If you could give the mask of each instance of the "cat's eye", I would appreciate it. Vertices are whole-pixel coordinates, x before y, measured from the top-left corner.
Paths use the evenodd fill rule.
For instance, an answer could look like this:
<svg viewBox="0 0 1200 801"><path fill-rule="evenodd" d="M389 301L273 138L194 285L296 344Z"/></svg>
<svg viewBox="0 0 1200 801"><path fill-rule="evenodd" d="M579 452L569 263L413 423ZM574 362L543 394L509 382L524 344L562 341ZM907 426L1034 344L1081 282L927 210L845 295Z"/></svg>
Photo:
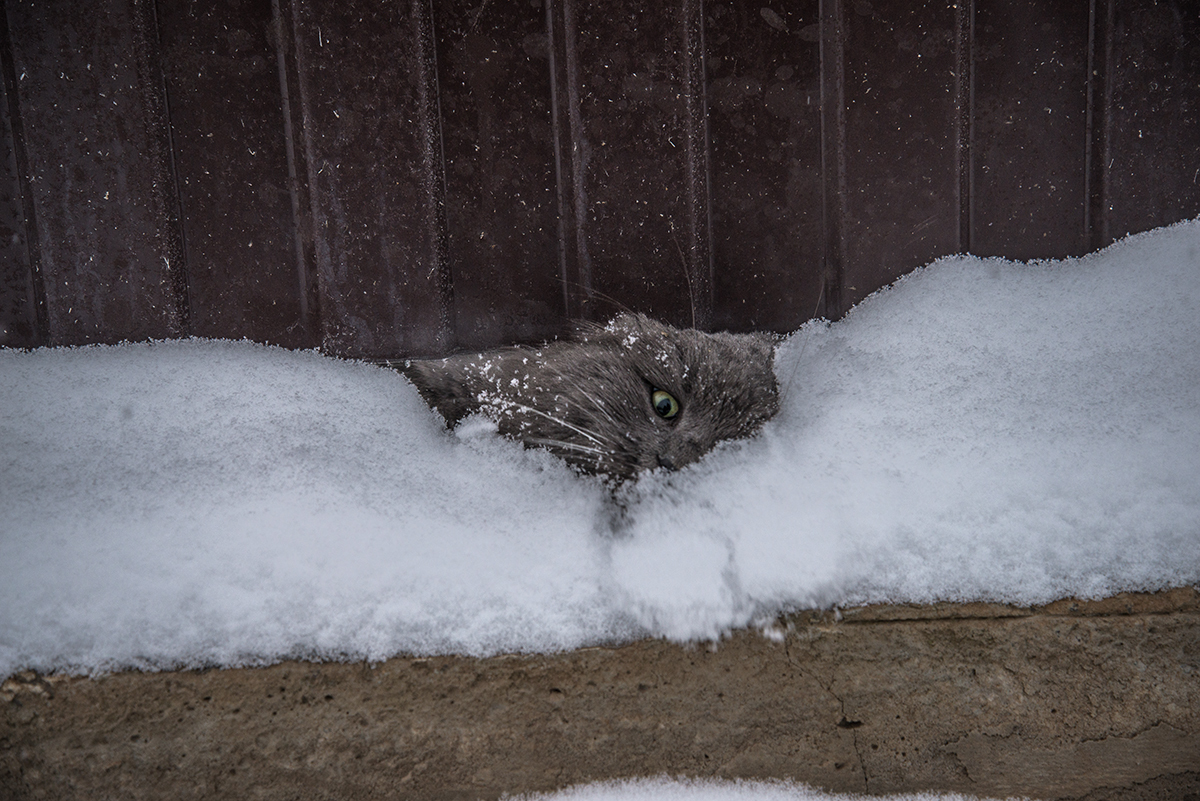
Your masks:
<svg viewBox="0 0 1200 801"><path fill-rule="evenodd" d="M670 393L660 390L654 390L651 395L651 400L656 414L665 419L673 419L679 412L680 407L678 402Z"/></svg>

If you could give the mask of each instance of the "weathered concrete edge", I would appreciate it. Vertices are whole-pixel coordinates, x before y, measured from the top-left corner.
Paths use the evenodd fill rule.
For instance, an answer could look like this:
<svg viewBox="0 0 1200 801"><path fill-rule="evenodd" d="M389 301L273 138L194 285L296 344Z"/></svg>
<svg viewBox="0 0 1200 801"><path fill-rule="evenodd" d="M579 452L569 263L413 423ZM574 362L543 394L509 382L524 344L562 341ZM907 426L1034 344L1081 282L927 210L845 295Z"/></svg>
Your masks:
<svg viewBox="0 0 1200 801"><path fill-rule="evenodd" d="M1020 607L1011 605L981 602L920 604L876 604L828 610L803 610L780 615L779 627L793 630L797 627L932 620L978 620L1043 616L1082 617L1171 614L1177 612L1200 612L1200 587L1188 586L1153 592L1126 592L1100 599L1063 599L1041 606ZM87 680L93 677L56 673L45 674L32 670L22 670L0 680L0 700L10 701L20 692L53 693L53 687L64 682ZM281 660L272 664L307 664L308 660ZM585 648L621 649L624 644L589 646ZM779 638L780 629L763 632L765 636ZM511 656L528 657L528 654L498 654L488 658ZM422 658L402 653L391 658ZM253 670L263 666L235 668Z"/></svg>
<svg viewBox="0 0 1200 801"><path fill-rule="evenodd" d="M848 624L921 620L972 620L1042 616L1080 617L1165 614L1200 611L1200 587L1178 587L1156 592L1126 592L1099 599L1061 599L1045 605L1022 607L1004 604L982 602L919 604L876 604L829 610L804 610L782 616L784 621L802 625L825 625L835 622Z"/></svg>
<svg viewBox="0 0 1200 801"><path fill-rule="evenodd" d="M506 791L543 790L591 780L663 773L732 778L790 778L830 789L878 793L922 789L1061 799L1174 799L1200 793L1200 591L1190 588L1020 609L988 604L880 607L788 615L771 632L735 631L720 644L685 646L654 640L540 656L394 658L375 665L289 662L265 668L113 674L97 679L22 673L2 683L7 704L0 708L0 799L124 797L185 799L255 795L264 798L494 798Z"/></svg>

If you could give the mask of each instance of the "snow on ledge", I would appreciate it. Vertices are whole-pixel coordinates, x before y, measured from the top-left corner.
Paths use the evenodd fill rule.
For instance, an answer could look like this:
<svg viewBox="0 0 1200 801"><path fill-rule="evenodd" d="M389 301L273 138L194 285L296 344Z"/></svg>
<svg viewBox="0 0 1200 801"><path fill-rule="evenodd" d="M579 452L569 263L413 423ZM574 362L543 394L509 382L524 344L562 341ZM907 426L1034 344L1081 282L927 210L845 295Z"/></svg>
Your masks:
<svg viewBox="0 0 1200 801"><path fill-rule="evenodd" d="M839 323L810 322L779 346L776 369L784 392L782 413L753 441L729 444L679 474L654 474L622 494L623 516L601 483L577 476L547 453L529 452L482 429L448 433L400 375L365 364L240 342L195 340L0 353L0 677L24 668L85 674L120 669L265 664L287 658L380 660L396 654L540 652L654 636L685 640L711 638L790 609L875 602L992 601L1025 604L1200 584L1200 221L1135 236L1082 259L1027 263L969 257L944 258L866 299Z"/></svg>

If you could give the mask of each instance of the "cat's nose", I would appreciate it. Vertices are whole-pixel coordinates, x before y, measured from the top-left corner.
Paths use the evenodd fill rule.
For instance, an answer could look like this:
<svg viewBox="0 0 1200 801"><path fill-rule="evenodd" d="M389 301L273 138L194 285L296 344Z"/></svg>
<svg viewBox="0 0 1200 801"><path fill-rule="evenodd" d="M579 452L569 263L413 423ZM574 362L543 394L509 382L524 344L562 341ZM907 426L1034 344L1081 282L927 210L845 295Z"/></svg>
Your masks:
<svg viewBox="0 0 1200 801"><path fill-rule="evenodd" d="M659 454L657 457L658 465L669 470L675 470L675 460L668 454Z"/></svg>

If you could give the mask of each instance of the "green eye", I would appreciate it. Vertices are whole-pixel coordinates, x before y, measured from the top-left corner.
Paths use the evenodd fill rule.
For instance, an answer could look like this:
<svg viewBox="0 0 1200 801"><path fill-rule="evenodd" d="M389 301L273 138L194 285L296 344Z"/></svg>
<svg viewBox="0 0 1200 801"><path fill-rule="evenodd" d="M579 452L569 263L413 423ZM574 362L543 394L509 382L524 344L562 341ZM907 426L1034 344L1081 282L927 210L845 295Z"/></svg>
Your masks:
<svg viewBox="0 0 1200 801"><path fill-rule="evenodd" d="M670 394L661 390L656 390L652 392L651 399L655 412L661 417L668 420L674 418L679 412L679 405L676 399Z"/></svg>

